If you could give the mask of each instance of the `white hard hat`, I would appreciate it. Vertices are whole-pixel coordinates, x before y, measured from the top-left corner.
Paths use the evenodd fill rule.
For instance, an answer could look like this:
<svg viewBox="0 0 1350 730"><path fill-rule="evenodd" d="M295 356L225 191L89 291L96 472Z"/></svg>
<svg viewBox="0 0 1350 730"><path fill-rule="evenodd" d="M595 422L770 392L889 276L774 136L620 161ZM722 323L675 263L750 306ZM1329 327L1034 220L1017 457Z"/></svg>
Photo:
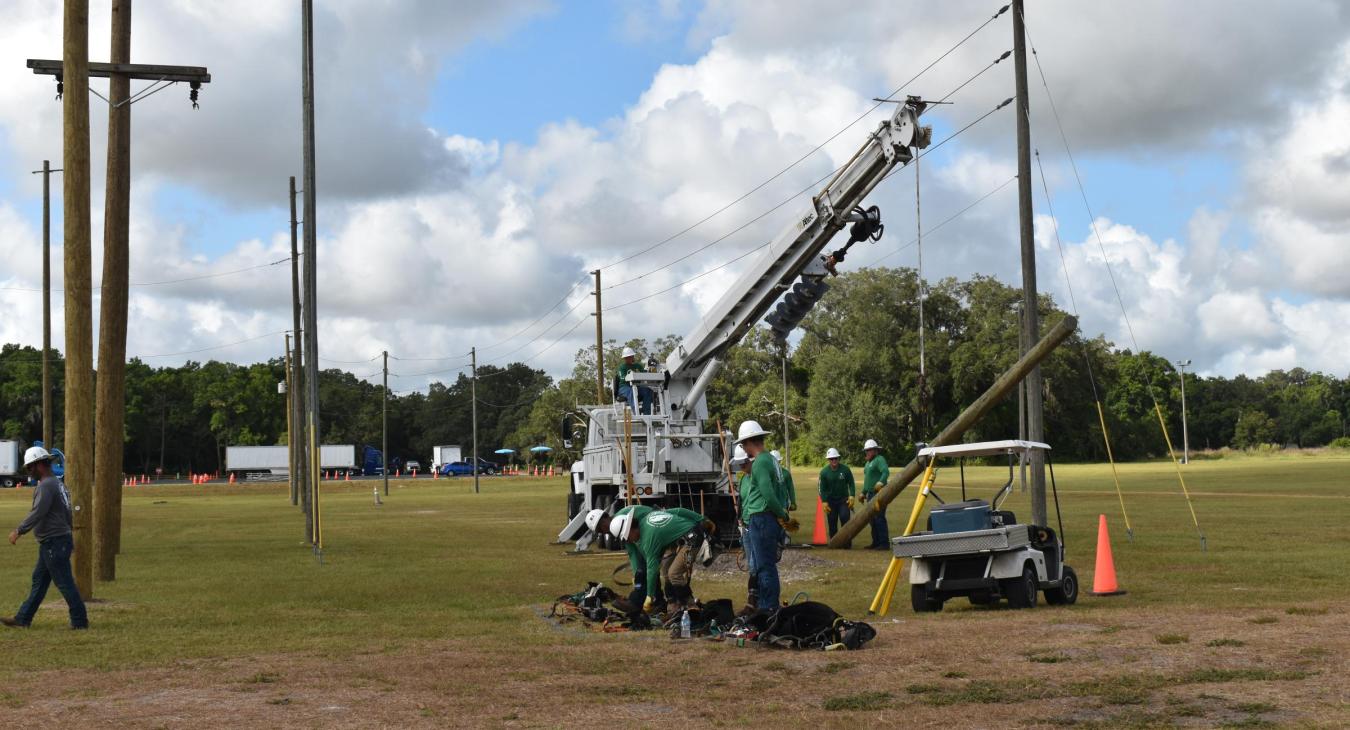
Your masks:
<svg viewBox="0 0 1350 730"><path fill-rule="evenodd" d="M866 450L878 449L880 448L877 442L873 439L868 439L865 443L863 448Z"/></svg>
<svg viewBox="0 0 1350 730"><path fill-rule="evenodd" d="M759 437L768 435L772 432L763 429L757 421L749 420L741 423L739 427L736 443L739 444L745 441Z"/></svg>
<svg viewBox="0 0 1350 730"><path fill-rule="evenodd" d="M770 453L773 458L778 461L782 462L782 457L781 453L777 450L772 450Z"/></svg>
<svg viewBox="0 0 1350 730"><path fill-rule="evenodd" d="M623 539L627 539L630 524L632 517L632 512L616 516L611 522L610 527L611 535L616 538Z"/></svg>
<svg viewBox="0 0 1350 730"><path fill-rule="evenodd" d="M741 463L749 460L749 456L742 446L738 444L734 447L732 462L733 464L737 463Z"/></svg>
<svg viewBox="0 0 1350 730"><path fill-rule="evenodd" d="M830 447L827 451L825 455L827 459L834 459L841 458L840 452L836 448Z"/></svg>
<svg viewBox="0 0 1350 730"><path fill-rule="evenodd" d="M605 510L601 509L592 509L587 514L585 518L585 524L589 530L593 532L596 531L601 519L605 515Z"/></svg>
<svg viewBox="0 0 1350 730"><path fill-rule="evenodd" d="M53 457L44 447L34 446L25 451L24 460L24 468L41 461L49 460Z"/></svg>
<svg viewBox="0 0 1350 730"><path fill-rule="evenodd" d="M630 347L624 347L622 351L621 357L625 358L632 357L636 357L636 352Z"/></svg>

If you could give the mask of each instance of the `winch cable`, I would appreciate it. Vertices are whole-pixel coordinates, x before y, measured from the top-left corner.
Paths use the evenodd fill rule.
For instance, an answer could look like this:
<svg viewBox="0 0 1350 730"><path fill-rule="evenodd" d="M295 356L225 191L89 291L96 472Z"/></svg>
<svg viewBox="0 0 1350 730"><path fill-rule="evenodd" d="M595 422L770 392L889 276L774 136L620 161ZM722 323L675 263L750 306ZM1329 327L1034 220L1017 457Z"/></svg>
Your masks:
<svg viewBox="0 0 1350 730"><path fill-rule="evenodd" d="M1027 29L1027 44L1030 49L1069 163L1095 238L1102 256L1133 347L1135 352L1141 352L1109 258L1101 236L1074 157L1036 49ZM1165 423L1151 377L1145 367L1143 371L1146 382L1147 390L1164 437L1165 442L1196 531L1200 540L1202 552L1207 551L1207 539L1198 521L1198 517Z"/></svg>
<svg viewBox="0 0 1350 730"><path fill-rule="evenodd" d="M1102 432L1103 439L1129 541L1133 543L1134 535L1127 511L1105 419L1102 401L1098 390L1087 344L1083 342L1082 354ZM1055 215L1038 148L1034 154L1046 204L1059 255L1071 309L1074 316L1081 321L1071 281L1066 257L1058 229L1058 220Z"/></svg>

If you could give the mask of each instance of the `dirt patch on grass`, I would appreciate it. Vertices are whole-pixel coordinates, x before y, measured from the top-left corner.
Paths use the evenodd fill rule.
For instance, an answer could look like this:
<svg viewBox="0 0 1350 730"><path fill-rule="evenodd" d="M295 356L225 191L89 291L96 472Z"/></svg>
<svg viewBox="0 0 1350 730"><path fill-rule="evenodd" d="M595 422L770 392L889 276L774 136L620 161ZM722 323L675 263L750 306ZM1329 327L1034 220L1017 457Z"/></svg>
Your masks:
<svg viewBox="0 0 1350 730"><path fill-rule="evenodd" d="M0 724L52 725L76 717L89 726L182 727L229 725L236 727L551 727L590 724L598 714L616 725L700 727L714 725L841 727L896 724L953 727L1015 727L1265 726L1286 725L1344 726L1350 722L1345 683L1350 640L1344 605L1292 622L1253 627L1250 612L1102 607L1089 604L1077 608L970 612L918 617L901 612L876 623L879 637L863 651L844 654L743 648L707 641L672 641L659 634L611 635L548 631L543 627L512 644L496 638L418 643L390 651L289 654L179 662L164 666L103 672L55 671L9 675L0 698ZM1160 644L1156 638L1161 629L1191 637L1188 643ZM527 608L518 620L538 621Z"/></svg>
<svg viewBox="0 0 1350 730"><path fill-rule="evenodd" d="M790 548L784 550L778 565L781 582L786 585L809 582L832 568L838 567L840 563L825 557L824 551L814 551L808 548ZM733 579L739 577L744 579L748 576L743 555L740 550L718 554L711 566L699 569L695 575L695 580L701 575L711 578Z"/></svg>

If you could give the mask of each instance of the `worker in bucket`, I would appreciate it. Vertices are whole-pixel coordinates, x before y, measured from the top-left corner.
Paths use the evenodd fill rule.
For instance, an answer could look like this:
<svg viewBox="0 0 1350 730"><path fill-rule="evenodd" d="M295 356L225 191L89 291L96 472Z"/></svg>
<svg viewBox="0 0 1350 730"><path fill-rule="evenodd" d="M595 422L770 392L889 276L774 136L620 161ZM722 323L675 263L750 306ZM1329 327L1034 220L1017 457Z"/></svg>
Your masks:
<svg viewBox="0 0 1350 730"><path fill-rule="evenodd" d="M889 478L889 466L875 439L868 439L864 445L865 462L862 495L864 501L869 501L875 498L882 488L884 488ZM890 549L889 542L888 525L885 513L885 507L879 505L871 521L871 530L872 540L867 549L884 550Z"/></svg>
<svg viewBox="0 0 1350 730"><path fill-rule="evenodd" d="M38 543L38 558L33 574L30 594L14 617L0 617L0 625L24 629L30 625L46 595L50 584L54 582L66 601L72 629L87 629L89 625L85 605L75 583L70 560L73 549L72 514L69 495L62 482L53 472L52 455L43 448L35 446L25 452L24 465L28 475L36 481L30 512L8 536L10 545L15 545L21 536L33 531Z"/></svg>
<svg viewBox="0 0 1350 730"><path fill-rule="evenodd" d="M789 512L795 511L797 507L795 488L789 466L784 464L782 455L777 449L770 452L779 467L779 473L782 490L781 499Z"/></svg>
<svg viewBox="0 0 1350 730"><path fill-rule="evenodd" d="M826 451L827 465L821 469L818 486L818 492L827 516L828 535L832 539L837 531L839 524L846 523L850 519L856 493L854 477L850 467L842 463L840 451L832 447Z"/></svg>
<svg viewBox="0 0 1350 730"><path fill-rule="evenodd" d="M634 403L632 383L627 382L627 374L634 372L646 372L643 364L637 361L636 352L630 347L624 347L622 351L622 362L618 365L617 376L618 383L616 392L620 399L631 407ZM650 415L652 409L653 395L651 389L644 386L637 386L637 408L640 415Z"/></svg>
<svg viewBox="0 0 1350 730"><path fill-rule="evenodd" d="M779 483L779 466L765 447L765 437L770 434L755 421L745 421L739 426L737 442L752 460L750 476L743 482L744 488L741 493L742 511L746 527L743 543L757 591L757 607L762 610L775 610L779 608L780 586L777 565L784 530L793 533L797 528L796 520L790 517L780 497L782 489Z"/></svg>
<svg viewBox="0 0 1350 730"><path fill-rule="evenodd" d="M647 577L658 576L665 589L668 615L676 613L691 605L694 599L690 585L695 561L710 565L713 557L710 537L715 531L715 524L697 512L681 508L650 511L640 517L634 513L617 514L610 522L612 536L624 540L630 546L629 557L635 576L641 572ZM650 614L657 611L659 586L656 579L648 580L641 611Z"/></svg>

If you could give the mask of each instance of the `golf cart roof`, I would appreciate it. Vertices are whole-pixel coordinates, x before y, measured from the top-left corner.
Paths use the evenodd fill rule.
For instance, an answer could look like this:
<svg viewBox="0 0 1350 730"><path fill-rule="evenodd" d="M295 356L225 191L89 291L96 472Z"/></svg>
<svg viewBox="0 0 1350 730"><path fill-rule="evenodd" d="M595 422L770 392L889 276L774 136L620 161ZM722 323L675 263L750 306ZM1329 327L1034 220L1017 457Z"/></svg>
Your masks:
<svg viewBox="0 0 1350 730"><path fill-rule="evenodd" d="M1019 440L996 441L958 444L942 446L928 446L919 451L919 457L945 456L950 457L972 457L1002 455L1013 453L1029 453L1035 451L1048 451L1052 448L1044 443Z"/></svg>

